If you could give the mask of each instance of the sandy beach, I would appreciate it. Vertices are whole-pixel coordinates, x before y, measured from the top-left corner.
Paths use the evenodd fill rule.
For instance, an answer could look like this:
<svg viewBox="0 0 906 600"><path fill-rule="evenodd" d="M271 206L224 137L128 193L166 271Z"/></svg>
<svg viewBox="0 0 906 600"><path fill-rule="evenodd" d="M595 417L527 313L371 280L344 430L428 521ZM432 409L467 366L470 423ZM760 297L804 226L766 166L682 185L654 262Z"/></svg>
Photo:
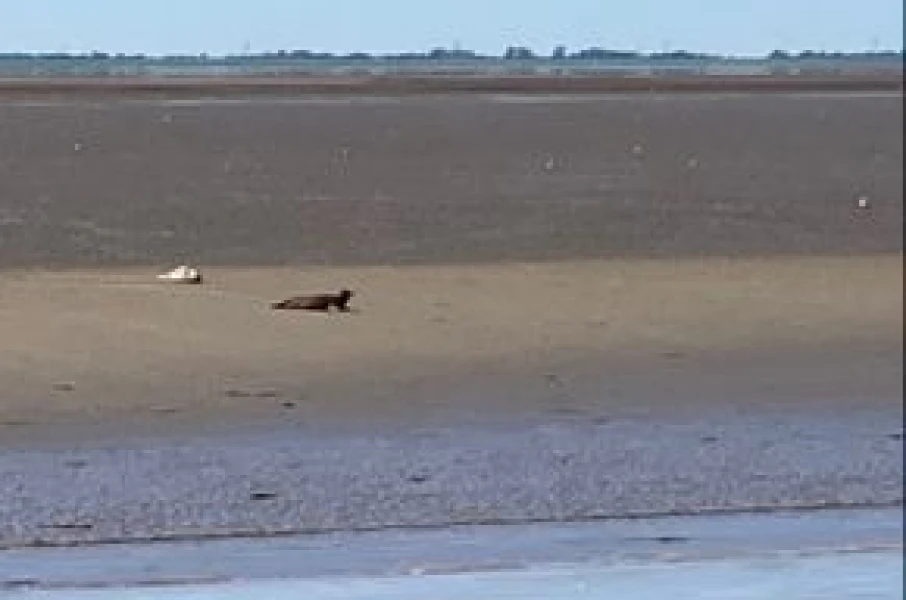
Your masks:
<svg viewBox="0 0 906 600"><path fill-rule="evenodd" d="M896 399L902 325L900 260L895 257L789 258L778 260L593 261L491 266L211 269L203 286L161 285L150 269L53 272L15 271L0 275L0 327L4 332L0 371L6 390L1 405L7 429L28 429L32 419L102 420L116 416L184 422L188 416L230 422L238 415L285 418L399 419L481 414L518 416L536 411L592 407L617 411L635 407L682 409L705 405L811 401L867 403ZM269 303L295 293L338 289L344 285L357 291L351 314L314 314L272 311ZM771 382L753 376L760 371L769 373Z"/></svg>
<svg viewBox="0 0 906 600"><path fill-rule="evenodd" d="M69 90L63 97L5 95L0 85L0 476L0 546L261 533L607 517L830 506L895 506L902 502L902 96L895 92L752 93L745 88L703 93L550 94L372 95L163 100L126 90L121 96ZM345 286L357 292L348 314L276 313L268 305L291 294L335 291ZM206 278L201 286L164 285L154 276L184 261L200 265Z"/></svg>

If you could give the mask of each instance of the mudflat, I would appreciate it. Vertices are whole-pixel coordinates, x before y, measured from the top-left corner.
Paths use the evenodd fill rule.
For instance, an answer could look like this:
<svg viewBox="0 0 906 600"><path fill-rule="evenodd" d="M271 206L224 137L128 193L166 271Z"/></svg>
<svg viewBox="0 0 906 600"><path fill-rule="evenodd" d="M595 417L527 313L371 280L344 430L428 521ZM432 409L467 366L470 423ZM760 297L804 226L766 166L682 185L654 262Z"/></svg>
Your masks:
<svg viewBox="0 0 906 600"><path fill-rule="evenodd" d="M374 74L350 72L344 75L315 72L224 76L206 75L167 77L141 76L102 76L10 77L0 78L0 97L10 99L71 98L75 96L98 98L185 98L288 97L323 94L365 97L379 95L402 96L491 93L526 93L530 94L571 93L586 94L647 92L691 93L710 92L901 92L903 88L902 70L897 65L855 66L836 70L800 68L798 73L724 74L695 72L691 69L660 69L652 64L650 73L639 72L624 74L554 72L550 74L530 73L402 73Z"/></svg>
<svg viewBox="0 0 906 600"><path fill-rule="evenodd" d="M76 94L61 102L0 102L0 266L56 268L144 265L166 266L180 260L223 266L484 263L601 258L896 253L902 249L902 96L898 94L725 94L560 96L472 95L404 98L342 96L218 101L97 100ZM860 196L869 203L869 211L857 210Z"/></svg>

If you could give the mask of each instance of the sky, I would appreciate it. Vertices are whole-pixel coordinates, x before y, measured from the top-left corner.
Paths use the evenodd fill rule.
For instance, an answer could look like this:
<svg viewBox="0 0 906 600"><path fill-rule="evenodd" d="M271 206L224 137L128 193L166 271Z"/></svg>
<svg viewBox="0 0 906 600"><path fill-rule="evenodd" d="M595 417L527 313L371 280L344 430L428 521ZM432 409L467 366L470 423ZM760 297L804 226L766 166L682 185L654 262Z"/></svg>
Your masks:
<svg viewBox="0 0 906 600"><path fill-rule="evenodd" d="M545 55L560 43L573 50L592 46L644 52L678 50L738 55L762 55L776 48L791 50L861 51L879 48L899 50L903 47L903 0L620 0L339 0L0 0L0 52L81 52L94 51L157 54L220 54L299 49L340 53L359 51L377 54L459 47L499 55L507 45L523 45Z"/></svg>

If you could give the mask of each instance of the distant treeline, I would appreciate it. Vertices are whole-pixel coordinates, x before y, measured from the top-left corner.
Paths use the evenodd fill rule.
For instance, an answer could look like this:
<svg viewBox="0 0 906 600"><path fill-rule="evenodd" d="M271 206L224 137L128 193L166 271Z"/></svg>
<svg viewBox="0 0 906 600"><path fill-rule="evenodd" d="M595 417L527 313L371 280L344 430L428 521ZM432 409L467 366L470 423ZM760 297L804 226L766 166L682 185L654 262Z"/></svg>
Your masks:
<svg viewBox="0 0 906 600"><path fill-rule="evenodd" d="M593 47L571 52L564 46L557 46L550 55L537 54L529 48L520 46L511 46L506 48L502 55L491 55L460 49L437 48L421 53L372 54L361 52L345 54L336 54L303 50L281 50L270 52L250 53L216 56L204 53L196 55L152 55L98 52L78 53L59 52L45 53L0 53L0 59L31 60L85 60L193 62L216 62L226 60L281 60L290 59L313 60L468 60L503 59L527 61L540 59L563 60L733 60L739 57L691 52L683 50L647 53ZM797 53L780 50L775 50L761 58L771 60L822 59L903 59L903 51L872 51L849 53L806 50Z"/></svg>

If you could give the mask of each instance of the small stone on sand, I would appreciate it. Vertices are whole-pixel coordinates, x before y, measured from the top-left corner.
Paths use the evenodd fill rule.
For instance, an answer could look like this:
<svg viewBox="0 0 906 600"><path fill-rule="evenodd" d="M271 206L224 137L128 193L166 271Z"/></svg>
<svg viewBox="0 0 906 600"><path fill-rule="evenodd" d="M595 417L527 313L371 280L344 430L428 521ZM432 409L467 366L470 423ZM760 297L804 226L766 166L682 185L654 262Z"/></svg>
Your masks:
<svg viewBox="0 0 906 600"><path fill-rule="evenodd" d="M275 499L278 495L274 492L261 491L259 492L252 492L250 495L250 499L255 500L266 500Z"/></svg>

